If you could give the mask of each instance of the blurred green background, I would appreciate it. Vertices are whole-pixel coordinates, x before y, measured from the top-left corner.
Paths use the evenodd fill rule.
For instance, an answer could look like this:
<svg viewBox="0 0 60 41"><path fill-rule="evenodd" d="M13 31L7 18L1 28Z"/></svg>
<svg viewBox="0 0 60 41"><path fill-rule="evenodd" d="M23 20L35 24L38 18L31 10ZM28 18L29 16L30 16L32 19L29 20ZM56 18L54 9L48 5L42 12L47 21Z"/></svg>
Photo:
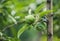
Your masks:
<svg viewBox="0 0 60 41"><path fill-rule="evenodd" d="M46 0L0 0L0 41L47 41L47 23L46 25L47 19L47 14L49 14L52 10L47 10L46 3L47 5ZM53 29L54 33L53 31L54 34L53 37L53 41L60 41L60 0L53 0Z"/></svg>

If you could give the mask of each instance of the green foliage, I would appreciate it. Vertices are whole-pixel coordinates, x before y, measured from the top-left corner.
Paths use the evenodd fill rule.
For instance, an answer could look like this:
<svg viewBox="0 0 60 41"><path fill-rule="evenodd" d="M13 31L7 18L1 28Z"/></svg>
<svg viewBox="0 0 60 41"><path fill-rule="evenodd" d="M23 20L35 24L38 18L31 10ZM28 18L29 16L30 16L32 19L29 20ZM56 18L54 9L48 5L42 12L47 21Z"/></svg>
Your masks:
<svg viewBox="0 0 60 41"><path fill-rule="evenodd" d="M53 16L54 22L53 20L54 26L54 35L55 35L59 38L60 38L60 34L59 36L60 32L59 33L60 29L60 20L59 22L60 18L60 0L56 1L58 0L53 0L53 5L54 3L53 7L54 11L54 18ZM59 41L58 39L57 41Z"/></svg>
<svg viewBox="0 0 60 41"><path fill-rule="evenodd" d="M46 11L43 11L44 7L46 3L44 2L40 4L36 4L35 0L4 0L4 1L0 0L0 30L1 30L1 32L4 32L4 34L6 34L7 38L8 41L22 41L20 39L21 36L27 29L31 29L31 28L36 29L40 31L46 30L46 23L45 22L42 22L40 20L43 20L41 19L43 16L48 15L49 13L52 12L53 10L48 10L48 11L46 10ZM29 10L28 9L29 9L29 6L31 3L35 3L36 4L36 9L35 10L32 10L32 12L31 12L32 14L30 15L28 13ZM37 22L34 24L35 21L37 20ZM38 7L37 5L39 5ZM34 12L33 14L32 12ZM38 17L40 18L38 19ZM9 31L8 33L7 31ZM8 34L10 34L9 36ZM11 31L11 34L10 34ZM36 17L37 16L37 18ZM18 25L16 26L16 25ZM35 27L37 27L35 28ZM11 35L11 34L13 34ZM26 10L27 9L27 10ZM38 16L37 16L38 15ZM37 19L38 19L38 20ZM39 22L39 23L38 22ZM38 24L37 24L38 23ZM22 24L23 24L23 25ZM10 29L10 30L9 30ZM32 30L33 31L33 30ZM6 32L6 33L5 32Z"/></svg>
<svg viewBox="0 0 60 41"><path fill-rule="evenodd" d="M39 13L40 17L43 17L45 15L51 14L49 13L54 11L52 10L47 10L49 11L44 11Z"/></svg>
<svg viewBox="0 0 60 41"><path fill-rule="evenodd" d="M28 29L27 25L28 26L26 23L21 29L20 28L17 34L18 39L24 31Z"/></svg>
<svg viewBox="0 0 60 41"><path fill-rule="evenodd" d="M38 22L35 27L37 27L35 28L39 31L45 31L47 26L45 22Z"/></svg>
<svg viewBox="0 0 60 41"><path fill-rule="evenodd" d="M39 13L44 7L46 4L47 3L43 3L37 7L35 11L35 13Z"/></svg>

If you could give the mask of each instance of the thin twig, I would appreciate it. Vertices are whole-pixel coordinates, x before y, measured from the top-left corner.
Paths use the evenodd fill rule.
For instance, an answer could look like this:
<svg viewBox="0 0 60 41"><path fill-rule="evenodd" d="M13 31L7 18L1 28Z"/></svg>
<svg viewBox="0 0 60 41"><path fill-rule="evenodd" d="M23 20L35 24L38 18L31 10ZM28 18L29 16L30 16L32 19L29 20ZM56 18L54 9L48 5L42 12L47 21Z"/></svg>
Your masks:
<svg viewBox="0 0 60 41"><path fill-rule="evenodd" d="M24 21L20 21L22 22L18 21L17 24L13 24L5 26L3 30L1 31L3 32L8 28L10 28L15 25L17 25L23 23L24 23Z"/></svg>

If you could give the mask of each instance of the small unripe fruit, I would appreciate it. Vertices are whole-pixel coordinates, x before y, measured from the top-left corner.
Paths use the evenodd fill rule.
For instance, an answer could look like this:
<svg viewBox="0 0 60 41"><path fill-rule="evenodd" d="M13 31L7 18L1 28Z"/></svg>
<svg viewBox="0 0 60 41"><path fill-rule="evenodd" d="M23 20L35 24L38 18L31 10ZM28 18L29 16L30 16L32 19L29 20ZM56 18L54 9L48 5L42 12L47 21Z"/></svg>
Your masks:
<svg viewBox="0 0 60 41"><path fill-rule="evenodd" d="M35 18L34 19L34 15L29 15L25 17L25 21L30 24L34 22Z"/></svg>

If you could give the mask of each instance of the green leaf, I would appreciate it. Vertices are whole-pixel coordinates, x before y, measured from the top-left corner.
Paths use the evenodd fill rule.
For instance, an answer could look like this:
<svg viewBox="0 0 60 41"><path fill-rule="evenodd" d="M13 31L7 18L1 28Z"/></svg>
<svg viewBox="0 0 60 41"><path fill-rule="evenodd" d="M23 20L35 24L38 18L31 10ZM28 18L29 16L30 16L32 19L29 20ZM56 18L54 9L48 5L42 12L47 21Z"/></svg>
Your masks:
<svg viewBox="0 0 60 41"><path fill-rule="evenodd" d="M15 10L18 11L19 11L24 8L24 7L29 5L31 3L35 1L36 0L12 0L12 2L13 2L15 6Z"/></svg>
<svg viewBox="0 0 60 41"><path fill-rule="evenodd" d="M45 22L41 22L37 24L36 28L38 31L42 31L46 29L46 23Z"/></svg>
<svg viewBox="0 0 60 41"><path fill-rule="evenodd" d="M11 37L7 39L9 40L7 41L20 41L22 40L15 37Z"/></svg>
<svg viewBox="0 0 60 41"><path fill-rule="evenodd" d="M14 27L10 27L10 29L14 37L16 37L17 32L15 28Z"/></svg>
<svg viewBox="0 0 60 41"><path fill-rule="evenodd" d="M44 9L45 3L42 3L40 6L39 5L35 11L35 13L40 13L38 12L42 10L43 7Z"/></svg>
<svg viewBox="0 0 60 41"><path fill-rule="evenodd" d="M26 24L20 29L19 30L17 34L17 38L19 38L23 32L27 29L28 29L27 24Z"/></svg>
<svg viewBox="0 0 60 41"><path fill-rule="evenodd" d="M42 12L39 13L40 17L44 17L43 16L51 13L52 11L53 13L53 10L50 10Z"/></svg>

